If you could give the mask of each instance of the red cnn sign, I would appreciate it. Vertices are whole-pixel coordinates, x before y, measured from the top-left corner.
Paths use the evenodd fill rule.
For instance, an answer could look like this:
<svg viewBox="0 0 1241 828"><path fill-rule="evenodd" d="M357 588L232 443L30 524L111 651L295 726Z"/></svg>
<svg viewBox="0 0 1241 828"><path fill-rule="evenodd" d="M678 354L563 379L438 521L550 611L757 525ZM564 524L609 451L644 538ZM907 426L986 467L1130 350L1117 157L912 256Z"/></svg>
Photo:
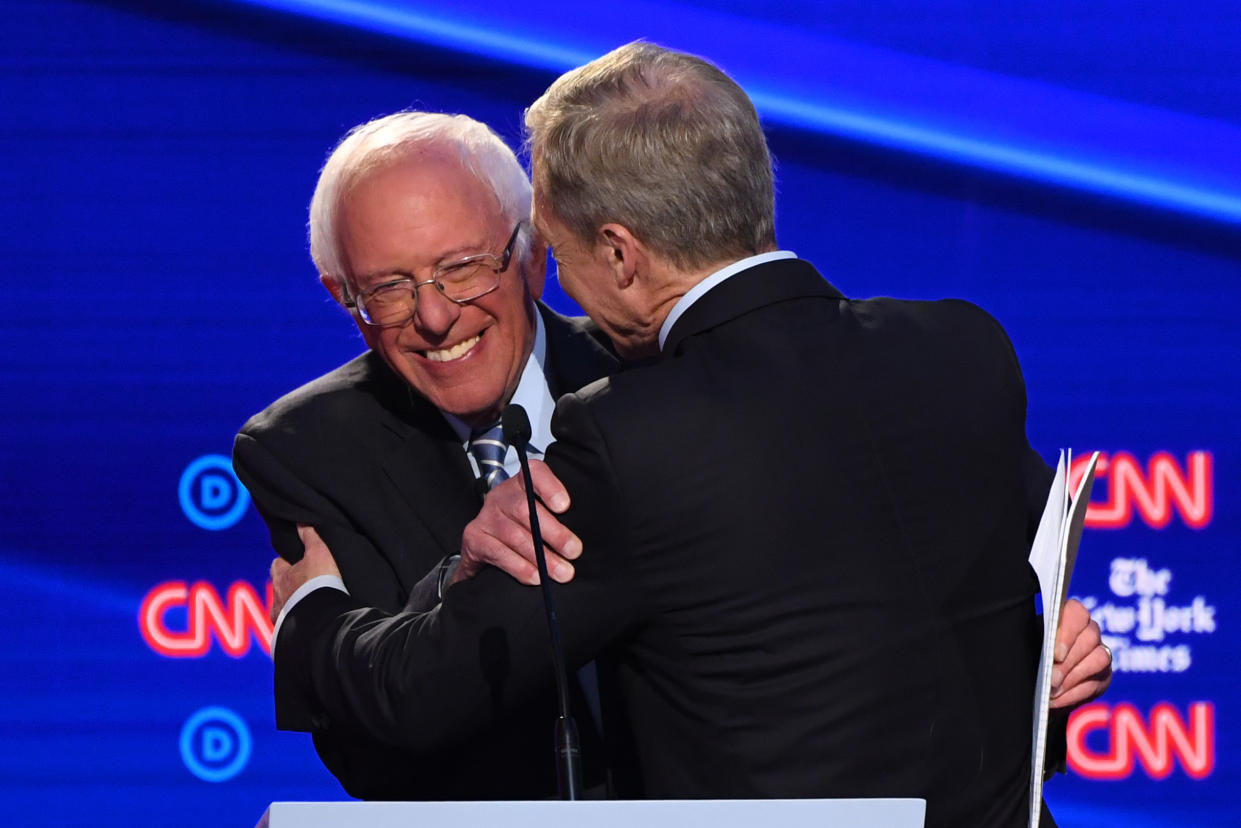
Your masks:
<svg viewBox="0 0 1241 828"><path fill-rule="evenodd" d="M1087 528L1117 529L1129 526L1136 512L1151 528L1160 529L1168 525L1175 510L1188 526L1198 530L1207 526L1213 517L1213 455L1206 451L1193 451L1188 454L1183 469L1169 452L1159 452L1151 456L1145 468L1129 452L1101 453L1096 469L1094 492L1106 491L1107 500L1090 502L1085 519ZM1075 459L1070 468L1070 488L1076 488L1090 457L1084 453Z"/></svg>
<svg viewBox="0 0 1241 828"><path fill-rule="evenodd" d="M222 601L219 594L211 584L202 581L189 585L183 581L168 581L154 587L145 597L138 614L139 629L148 646L162 656L176 658L197 658L207 654L213 637L225 652L236 659L248 653L254 640L270 657L271 649L272 625L267 612L273 600L271 583L267 585L265 600L261 601L254 586L243 581L235 581L228 589L226 599ZM187 620L186 629L170 629L166 621L167 614L174 609L185 611Z"/></svg>
<svg viewBox="0 0 1241 828"><path fill-rule="evenodd" d="M1215 765L1215 740L1214 705L1209 702L1194 702L1189 705L1188 724L1171 704L1162 702L1153 706L1148 722L1132 704L1122 703L1113 706L1100 702L1081 707L1070 717L1067 733L1069 767L1079 775L1094 779L1120 779L1129 777L1138 763L1152 779L1165 779L1178 764L1190 778L1201 779L1212 773ZM1107 745L1103 751L1092 750L1086 743L1089 734L1100 731L1107 733Z"/></svg>

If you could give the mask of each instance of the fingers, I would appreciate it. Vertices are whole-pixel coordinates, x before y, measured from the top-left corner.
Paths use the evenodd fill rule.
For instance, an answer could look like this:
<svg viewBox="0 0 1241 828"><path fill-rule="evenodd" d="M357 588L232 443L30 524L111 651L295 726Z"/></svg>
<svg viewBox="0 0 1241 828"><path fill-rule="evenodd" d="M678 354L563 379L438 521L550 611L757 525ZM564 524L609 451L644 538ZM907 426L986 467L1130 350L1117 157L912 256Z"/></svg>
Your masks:
<svg viewBox="0 0 1241 828"><path fill-rule="evenodd" d="M545 547L551 552L548 559L549 571L556 580L568 581L572 576L572 566L559 568L568 576L562 579L556 577L556 568L552 566L552 556L563 563L578 558L582 551L582 544L579 538L559 521L557 515L567 511L571 502L567 490L546 464L534 459L530 464L532 479L537 497L541 502L536 501L536 512ZM528 535L529 523L527 519L528 506L524 491L524 481L519 475L520 500L511 504L510 518L522 526ZM529 547L531 554L528 560L533 560L533 543Z"/></svg>
<svg viewBox="0 0 1241 828"><path fill-rule="evenodd" d="M472 577L485 566L490 565L502 570L521 583L528 585L535 585L539 583L538 567L525 557L492 535L473 531L468 525L463 537L460 563L453 574L452 583L454 584ZM529 554L533 556L533 550Z"/></svg>
<svg viewBox="0 0 1241 828"><path fill-rule="evenodd" d="M313 527L308 525L297 524L297 534L303 545L304 553L303 561L309 558L317 562L321 560L324 553L330 554L325 543Z"/></svg>
<svg viewBox="0 0 1241 828"><path fill-rule="evenodd" d="M527 498L520 478L513 478L500 484L489 492L479 516L467 526L462 539L461 562L453 578L453 583L472 577L484 566L491 565L501 569L522 583L532 585L539 583L534 544L529 527ZM569 560L580 556L582 548L580 539L563 525L552 511L542 504L536 503L536 511L544 541L549 575L557 582L571 581L575 571ZM545 465L536 478L531 469L537 492L541 485L557 505L567 508L567 493Z"/></svg>
<svg viewBox="0 0 1241 828"><path fill-rule="evenodd" d="M1049 704L1050 709L1061 709L1074 707L1098 697L1106 688L1106 684L1098 681L1088 681L1078 685L1053 697Z"/></svg>
<svg viewBox="0 0 1241 828"><path fill-rule="evenodd" d="M1077 639L1091 622L1090 614L1084 605L1075 599L1070 599L1062 606L1054 654L1054 661L1060 662L1065 660Z"/></svg>
<svg viewBox="0 0 1241 828"><path fill-rule="evenodd" d="M571 501L567 490L547 465L539 460L532 460L529 465L536 495L550 510L558 514L567 510Z"/></svg>
<svg viewBox="0 0 1241 828"><path fill-rule="evenodd" d="M1096 698L1104 692L1111 680L1112 672L1112 659L1110 650L1102 642L1100 627L1090 617L1089 611L1078 600L1068 600L1062 608L1054 652L1054 664L1051 675L1051 707L1056 708L1071 707Z"/></svg>
<svg viewBox="0 0 1241 828"><path fill-rule="evenodd" d="M1077 600L1069 600L1062 608L1055 647L1052 680L1053 693L1075 671L1083 659L1101 645L1101 633L1098 624L1091 619L1088 610Z"/></svg>
<svg viewBox="0 0 1241 828"><path fill-rule="evenodd" d="M505 513L495 512L471 522L463 534L461 563L454 575L453 583L471 577L485 565L491 565L501 569L522 583L533 585L539 583L536 555L533 539L525 519L524 503L519 520L515 520ZM554 581L563 583L571 580L575 573L574 567L566 557L554 550L556 544L573 546L569 554L575 558L580 555L581 544L575 535L568 530L542 505L535 505L545 540L544 549L549 574Z"/></svg>
<svg viewBox="0 0 1241 828"><path fill-rule="evenodd" d="M1112 676L1112 657L1109 648L1100 643L1082 658L1066 676L1058 688L1054 686L1054 675L1051 708L1062 708L1073 707L1099 697L1109 686Z"/></svg>
<svg viewBox="0 0 1241 828"><path fill-rule="evenodd" d="M273 559L269 572L273 588L273 601L268 613L274 624L284 606L295 591L314 577L325 575L334 575L339 578L340 573L330 550L314 528L307 525L297 524L297 534L303 545L304 553L302 559L293 565L281 558Z"/></svg>
<svg viewBox="0 0 1241 828"><path fill-rule="evenodd" d="M552 511L542 504L536 501L536 511L541 535L545 546L551 553L548 558L550 571L552 556L567 567L566 573L571 577L573 568L567 562L576 559L582 554L582 543L578 536L566 527ZM523 501L517 521L525 534L526 546L533 552L533 544L530 538L530 531L526 518L528 507Z"/></svg>
<svg viewBox="0 0 1241 828"><path fill-rule="evenodd" d="M329 548L312 526L300 524L297 527L298 534L303 543L304 555L301 561L294 565L294 570L300 570L301 579L302 583L318 576L325 575L341 576L334 558Z"/></svg>
<svg viewBox="0 0 1241 828"><path fill-rule="evenodd" d="M274 624L292 591L287 589L288 572L292 565L278 557L273 560L269 570L269 576L273 586L273 600L269 610L269 618Z"/></svg>

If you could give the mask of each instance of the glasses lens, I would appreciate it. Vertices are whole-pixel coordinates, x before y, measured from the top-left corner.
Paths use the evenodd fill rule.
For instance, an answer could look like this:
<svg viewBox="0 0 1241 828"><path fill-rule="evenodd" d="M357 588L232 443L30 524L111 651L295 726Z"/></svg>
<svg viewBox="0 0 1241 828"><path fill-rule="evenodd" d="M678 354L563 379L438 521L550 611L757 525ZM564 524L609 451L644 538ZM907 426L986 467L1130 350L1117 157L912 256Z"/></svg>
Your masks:
<svg viewBox="0 0 1241 828"><path fill-rule="evenodd" d="M466 301L483 295L495 289L500 280L499 262L494 256L486 255L443 268L436 274L439 287L445 296L456 301Z"/></svg>
<svg viewBox="0 0 1241 828"><path fill-rule="evenodd" d="M366 321L374 325L390 325L402 323L413 315L415 302L415 295L412 282L385 286L359 302L359 310Z"/></svg>

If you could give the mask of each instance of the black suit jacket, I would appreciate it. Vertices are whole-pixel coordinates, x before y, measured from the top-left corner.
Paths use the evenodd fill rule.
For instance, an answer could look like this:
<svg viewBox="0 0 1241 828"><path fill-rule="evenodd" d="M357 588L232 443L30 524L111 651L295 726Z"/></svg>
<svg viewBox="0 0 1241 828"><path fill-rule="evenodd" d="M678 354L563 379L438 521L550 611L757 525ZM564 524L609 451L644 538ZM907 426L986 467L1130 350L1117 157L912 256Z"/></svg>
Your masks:
<svg viewBox="0 0 1241 828"><path fill-rule="evenodd" d="M436 604L438 563L459 550L463 526L477 514L481 501L471 468L460 442L442 414L390 370L377 353L368 352L286 396L247 422L235 440L234 467L268 526L274 548L285 560L296 561L303 555L296 524L313 524L332 550L350 593L363 603L394 613L406 608L425 609ZM556 785L550 757L551 728L540 722L550 701L515 716L489 711L477 736L433 757L417 759L301 704L302 692L277 676L275 691L277 725L284 729L312 730L320 757L351 795L371 799L539 798L555 794ZM588 321L564 318L541 306L547 337L545 373L554 397L611 373L617 363Z"/></svg>
<svg viewBox="0 0 1241 828"><path fill-rule="evenodd" d="M782 261L751 268L708 292L675 323L658 363L615 376L560 401L548 461L574 497L566 519L586 544L574 582L554 588L571 664L598 654L613 768L621 795L656 797L920 796L928 800L928 825L1024 826L1033 682L1040 638L1027 550L1049 475L1025 439L1025 388L1009 341L995 320L968 303L845 299L803 261ZM329 589L313 593L286 618L275 668L313 691L306 703L416 753L443 749L497 700L516 706L544 691L550 669L538 593L491 570L455 587L434 613L386 615Z"/></svg>

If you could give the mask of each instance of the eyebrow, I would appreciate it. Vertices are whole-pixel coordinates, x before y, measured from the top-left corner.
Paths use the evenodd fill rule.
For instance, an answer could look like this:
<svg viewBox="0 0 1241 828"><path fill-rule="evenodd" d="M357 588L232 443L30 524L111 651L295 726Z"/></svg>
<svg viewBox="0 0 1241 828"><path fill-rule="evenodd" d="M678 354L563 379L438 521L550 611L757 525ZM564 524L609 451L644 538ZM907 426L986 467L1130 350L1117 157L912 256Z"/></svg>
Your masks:
<svg viewBox="0 0 1241 828"><path fill-rule="evenodd" d="M412 278L413 274L411 270L399 268L390 268L354 275L354 280L357 284L360 291L375 285L390 281L396 278ZM495 255L495 251L485 250L485 242L481 245L469 244L460 246L442 254L432 265L433 269L449 263L475 255Z"/></svg>

